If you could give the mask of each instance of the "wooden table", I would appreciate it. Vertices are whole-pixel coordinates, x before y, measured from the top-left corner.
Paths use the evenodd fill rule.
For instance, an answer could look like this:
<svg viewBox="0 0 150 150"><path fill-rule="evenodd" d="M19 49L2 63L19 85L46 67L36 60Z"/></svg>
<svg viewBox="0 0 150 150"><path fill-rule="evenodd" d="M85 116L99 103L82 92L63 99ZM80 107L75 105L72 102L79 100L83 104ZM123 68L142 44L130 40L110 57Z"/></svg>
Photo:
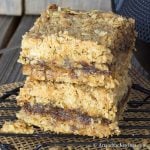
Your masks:
<svg viewBox="0 0 150 150"><path fill-rule="evenodd" d="M15 82L24 80L25 77L22 75L21 70L21 66L17 61L19 55L20 49L20 44L22 39L22 35L27 31L28 31L33 24L37 16L24 16L20 17L0 16L0 85L2 84Z"/></svg>
<svg viewBox="0 0 150 150"><path fill-rule="evenodd" d="M17 63L18 56L19 56L21 40L22 40L22 35L27 31L28 31L33 24L35 20L38 16L28 16L27 15L20 17L0 16L0 85L13 82L20 81L24 80L25 78L22 74L21 68L21 64ZM137 68L142 72L143 72L143 69L140 67ZM138 66L137 63L133 63L137 66ZM147 66L149 65L150 67L150 64L147 64Z"/></svg>

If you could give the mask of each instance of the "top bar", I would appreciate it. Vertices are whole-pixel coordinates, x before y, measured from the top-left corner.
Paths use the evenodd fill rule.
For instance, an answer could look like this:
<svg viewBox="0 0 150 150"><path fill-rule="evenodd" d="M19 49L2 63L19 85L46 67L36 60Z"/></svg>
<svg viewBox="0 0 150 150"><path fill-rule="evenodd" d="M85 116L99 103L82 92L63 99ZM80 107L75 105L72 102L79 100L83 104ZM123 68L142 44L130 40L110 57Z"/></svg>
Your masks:
<svg viewBox="0 0 150 150"><path fill-rule="evenodd" d="M22 49L21 55L19 61L23 64L47 64L68 69L81 68L86 65L94 67L101 70L109 70L109 66L117 61L117 57L119 57L120 53L126 53L128 50L133 48L133 44L135 39L134 26L134 21L131 19L127 19L115 14L111 13L106 13L94 10L89 12L73 11L69 9L60 8L55 5L51 5L48 9L42 13L41 17L37 20L31 30L23 36L22 45Z"/></svg>

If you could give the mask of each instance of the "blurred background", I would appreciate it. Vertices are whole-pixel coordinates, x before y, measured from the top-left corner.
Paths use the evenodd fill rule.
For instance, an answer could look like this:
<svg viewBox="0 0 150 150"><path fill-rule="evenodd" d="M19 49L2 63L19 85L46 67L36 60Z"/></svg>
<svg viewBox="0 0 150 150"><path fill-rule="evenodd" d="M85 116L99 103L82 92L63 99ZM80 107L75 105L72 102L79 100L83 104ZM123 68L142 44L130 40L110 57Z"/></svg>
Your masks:
<svg viewBox="0 0 150 150"><path fill-rule="evenodd" d="M36 15L39 14L46 8L49 3L54 3L60 5L58 6L66 7L70 7L73 9L87 10L94 9L111 10L111 0L0 0L0 14L14 15L18 15L19 16L23 14L34 15L32 14Z"/></svg>
<svg viewBox="0 0 150 150"><path fill-rule="evenodd" d="M24 77L21 72L21 65L17 63L18 56L19 56L21 40L22 40L22 35L30 29L33 24L35 20L43 10L47 7L49 3L55 3L62 7L70 7L73 9L83 10L87 10L96 9L106 11L112 11L127 17L133 17L136 21L136 30L138 33L136 44L137 51L134 51L134 55L132 63L137 69L140 73L149 78L150 68L150 0L0 0L0 84L15 82L24 80Z"/></svg>

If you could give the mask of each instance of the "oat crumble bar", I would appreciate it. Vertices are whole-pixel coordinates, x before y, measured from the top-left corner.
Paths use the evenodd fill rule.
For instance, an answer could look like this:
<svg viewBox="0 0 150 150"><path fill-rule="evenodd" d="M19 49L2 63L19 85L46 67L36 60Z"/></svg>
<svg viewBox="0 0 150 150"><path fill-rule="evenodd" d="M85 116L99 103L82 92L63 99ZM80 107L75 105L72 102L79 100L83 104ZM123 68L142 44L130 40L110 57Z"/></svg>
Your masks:
<svg viewBox="0 0 150 150"><path fill-rule="evenodd" d="M36 21L34 25L23 37L21 46L22 50L18 61L23 65L23 74L28 76L24 86L20 91L17 102L21 107L21 109L17 115L18 118L30 125L34 125L39 127L45 131L53 131L57 133L75 134L101 137L108 137L120 133L120 131L118 123L126 107L131 84L131 80L128 74L129 69L131 65L132 50L134 49L135 36L134 25L134 20L130 18L128 19L110 12L102 12L97 10L93 10L88 12L84 11L76 11L66 8L60 8L56 5L53 4L48 7Z"/></svg>

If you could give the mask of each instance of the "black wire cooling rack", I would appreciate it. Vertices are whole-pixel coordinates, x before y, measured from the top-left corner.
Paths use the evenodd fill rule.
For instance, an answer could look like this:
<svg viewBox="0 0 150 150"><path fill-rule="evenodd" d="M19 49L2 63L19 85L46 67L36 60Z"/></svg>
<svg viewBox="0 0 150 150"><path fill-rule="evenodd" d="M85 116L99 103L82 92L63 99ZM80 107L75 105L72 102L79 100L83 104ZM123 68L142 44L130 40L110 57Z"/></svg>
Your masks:
<svg viewBox="0 0 150 150"><path fill-rule="evenodd" d="M143 87L138 84L132 84L132 96L128 102L128 106L123 118L120 122L120 127L122 131L121 135L112 137L108 139L105 138L101 139L97 138L93 139L92 137L72 135L56 134L54 133L42 132L39 128L35 127L37 131L33 134L24 134L4 133L0 133L0 150L27 149L41 150L42 149L48 149L52 147L58 148L70 149L67 147L72 147L72 149L101 149L102 145L114 144L118 144L123 143L127 140L126 144L127 143L132 140L137 144L141 144L143 140L147 141L145 145L147 147L150 143L150 106L150 90ZM21 109L17 106L15 97L17 96L20 88L20 84L19 86L7 91L4 91L0 98L0 112L2 112L0 118L0 123L1 127L5 120L11 120L11 121L16 119L15 113ZM127 148L131 150L134 149L131 145ZM139 97L137 96L137 92L141 96ZM141 148L145 144L141 145ZM144 147L142 148L147 150Z"/></svg>

